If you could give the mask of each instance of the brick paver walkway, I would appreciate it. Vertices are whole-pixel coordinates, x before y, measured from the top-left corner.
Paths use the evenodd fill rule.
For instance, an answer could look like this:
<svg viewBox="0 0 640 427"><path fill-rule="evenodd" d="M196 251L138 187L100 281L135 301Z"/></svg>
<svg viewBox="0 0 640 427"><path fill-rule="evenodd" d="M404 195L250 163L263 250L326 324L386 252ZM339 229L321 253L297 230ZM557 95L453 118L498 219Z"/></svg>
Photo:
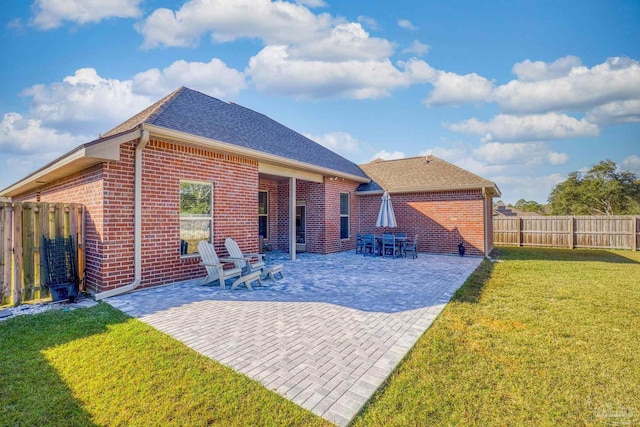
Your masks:
<svg viewBox="0 0 640 427"><path fill-rule="evenodd" d="M270 254L266 264L284 263L284 278L273 282L267 280L263 288L254 285L254 293L245 289L223 290L218 286L201 286L194 280L109 298L106 302L174 337L202 354L253 378L296 403L341 426L347 425L438 315L455 292L480 263L481 258L420 254L417 259L381 259L344 252L330 255L300 254L297 261L291 262L279 254Z"/></svg>

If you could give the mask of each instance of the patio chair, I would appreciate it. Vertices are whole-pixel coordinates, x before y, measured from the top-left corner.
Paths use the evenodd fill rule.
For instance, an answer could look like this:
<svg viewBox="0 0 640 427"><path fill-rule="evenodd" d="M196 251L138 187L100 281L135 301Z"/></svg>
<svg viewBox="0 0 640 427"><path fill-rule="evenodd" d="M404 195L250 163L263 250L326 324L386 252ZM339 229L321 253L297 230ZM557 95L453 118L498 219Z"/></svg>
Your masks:
<svg viewBox="0 0 640 427"><path fill-rule="evenodd" d="M358 232L357 234L356 232L355 244L356 242L356 254L361 253L363 253L364 249L364 240L362 234Z"/></svg>
<svg viewBox="0 0 640 427"><path fill-rule="evenodd" d="M395 235L396 237L405 238L407 237L407 233L405 232L397 232Z"/></svg>
<svg viewBox="0 0 640 427"><path fill-rule="evenodd" d="M239 246L235 240L228 237L225 241L225 247L230 255L229 259L233 261L236 267L241 269L245 275L257 270L261 270L265 267L264 258L264 254L243 254ZM258 260L254 262L251 260Z"/></svg>
<svg viewBox="0 0 640 427"><path fill-rule="evenodd" d="M238 277L232 285L231 290L235 289L238 285L243 284L252 292L251 283L257 281L262 285L260 272L251 273L243 276L241 268L236 267L228 269L224 269L222 263L232 263L235 261L224 258L218 258L218 257L212 244L204 240L199 242L198 246L198 250L202 260L201 264L206 268L207 275L200 284L204 285L218 280L222 289L226 289L225 284L225 280L231 278Z"/></svg>
<svg viewBox="0 0 640 427"><path fill-rule="evenodd" d="M407 253L411 253L413 258L417 258L417 247L418 235L416 234L413 241L408 241L404 243L403 247L403 251L405 258L407 255Z"/></svg>
<svg viewBox="0 0 640 427"><path fill-rule="evenodd" d="M376 243L375 236L372 234L364 234L363 237L363 255L365 256L368 254L376 256Z"/></svg>
<svg viewBox="0 0 640 427"><path fill-rule="evenodd" d="M383 257L386 256L397 257L399 254L398 246L396 244L394 235L384 234L382 236L382 250L381 252Z"/></svg>

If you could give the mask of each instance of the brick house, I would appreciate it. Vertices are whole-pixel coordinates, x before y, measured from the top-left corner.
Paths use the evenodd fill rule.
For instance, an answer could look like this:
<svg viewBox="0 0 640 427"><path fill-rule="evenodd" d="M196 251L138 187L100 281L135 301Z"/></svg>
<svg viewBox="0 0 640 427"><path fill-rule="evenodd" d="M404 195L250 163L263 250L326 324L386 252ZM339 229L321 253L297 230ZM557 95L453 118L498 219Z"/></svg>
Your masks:
<svg viewBox="0 0 640 427"><path fill-rule="evenodd" d="M80 146L0 192L14 201L46 201L85 204L85 247L88 289L98 299L134 289L159 285L201 276L204 271L196 250L198 240L211 240L219 254L225 254L224 239L232 236L246 252L257 252L261 235L275 249L288 252L293 259L300 250L324 254L355 248L355 232L371 230L370 218L379 207L381 190L393 183L381 177L372 179L381 165L394 162L375 162L361 167L265 116L236 104L224 102L183 86L96 140ZM403 192L389 186L403 229L421 234L421 251L450 252L446 231L456 228L477 255L487 254L492 247L491 234L482 203L499 193L495 184L472 175L477 181L474 188L440 187L420 187L418 192ZM433 157L429 163L440 166L437 173L471 174Z"/></svg>
<svg viewBox="0 0 640 427"><path fill-rule="evenodd" d="M360 201L360 232L376 232L375 224L380 204L380 198L385 190L389 191L398 225L397 231L407 232L409 236L418 235L418 247L420 251L438 253L458 253L458 243L463 243L469 255L488 255L493 248L492 198L501 195L495 183L482 178L434 156L420 157L384 161L379 159L359 166L373 181L361 184L356 191Z"/></svg>

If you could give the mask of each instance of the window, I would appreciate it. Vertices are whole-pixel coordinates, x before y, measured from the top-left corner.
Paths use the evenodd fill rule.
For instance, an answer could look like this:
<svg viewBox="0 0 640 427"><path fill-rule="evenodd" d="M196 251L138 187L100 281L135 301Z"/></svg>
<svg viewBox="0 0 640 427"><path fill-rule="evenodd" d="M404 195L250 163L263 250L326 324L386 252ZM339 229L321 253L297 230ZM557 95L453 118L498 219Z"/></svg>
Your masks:
<svg viewBox="0 0 640 427"><path fill-rule="evenodd" d="M180 225L181 255L188 255L197 253L198 241L205 240L211 242L212 238L213 204L213 185L209 183L186 181L180 181Z"/></svg>
<svg viewBox="0 0 640 427"><path fill-rule="evenodd" d="M340 193L340 239L349 239L349 193Z"/></svg>
<svg viewBox="0 0 640 427"><path fill-rule="evenodd" d="M261 236L265 239L268 239L268 191L258 191L258 207L259 209L258 216L259 236Z"/></svg>

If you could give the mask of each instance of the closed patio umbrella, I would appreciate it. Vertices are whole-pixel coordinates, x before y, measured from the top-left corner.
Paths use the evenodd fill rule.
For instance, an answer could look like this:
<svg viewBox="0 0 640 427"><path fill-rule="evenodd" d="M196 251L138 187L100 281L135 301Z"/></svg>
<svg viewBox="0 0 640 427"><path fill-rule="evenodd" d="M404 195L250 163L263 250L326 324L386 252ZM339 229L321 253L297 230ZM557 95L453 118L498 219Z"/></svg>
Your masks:
<svg viewBox="0 0 640 427"><path fill-rule="evenodd" d="M396 220L390 196L387 190L383 195L380 209L378 217L376 223L376 227L388 227L393 228L397 227Z"/></svg>

